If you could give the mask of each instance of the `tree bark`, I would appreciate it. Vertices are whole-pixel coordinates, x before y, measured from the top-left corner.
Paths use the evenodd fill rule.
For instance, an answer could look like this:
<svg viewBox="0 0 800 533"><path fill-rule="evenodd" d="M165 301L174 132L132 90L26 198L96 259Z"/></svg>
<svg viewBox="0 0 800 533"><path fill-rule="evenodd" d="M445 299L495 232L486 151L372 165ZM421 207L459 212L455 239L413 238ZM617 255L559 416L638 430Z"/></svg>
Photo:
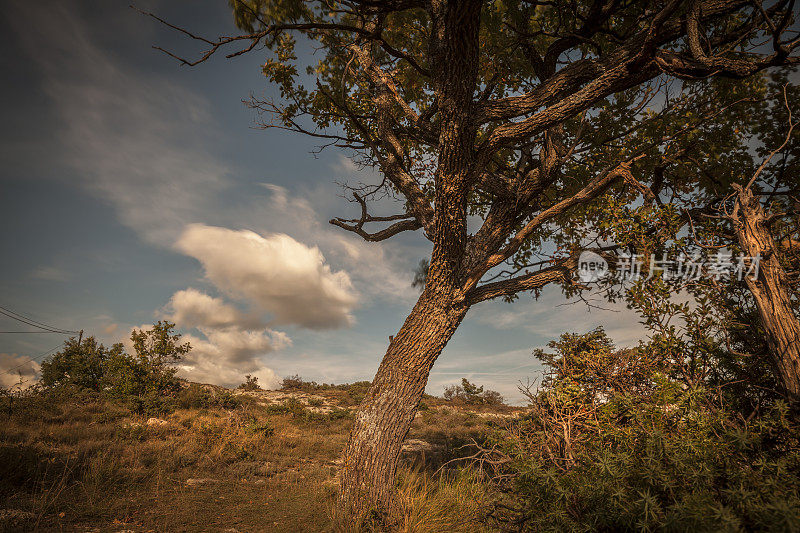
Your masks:
<svg viewBox="0 0 800 533"><path fill-rule="evenodd" d="M766 223L767 218L758 197L753 195L749 188L738 188L740 213L737 217L737 236L742 251L751 257L761 256L758 277L746 276L746 283L755 300L761 322L765 332L775 371L786 393L796 402L800 396L800 325L791 303L789 287L786 274L780 260L780 253Z"/></svg>
<svg viewBox="0 0 800 533"><path fill-rule="evenodd" d="M395 499L394 481L402 444L414 418L432 366L466 314L466 307L454 307L433 290L426 289L399 331L393 338L369 390L361 404L343 456L343 465L340 475L340 491L339 509L342 515L361 521L372 511L382 519L391 519L400 513L400 507Z"/></svg>
<svg viewBox="0 0 800 533"><path fill-rule="evenodd" d="M438 100L440 120L438 163L435 178L433 237L434 244L424 291L400 330L392 340L371 386L360 407L344 454L340 483L339 511L361 521L367 512L376 511L382 515L393 515L399 510L394 493L395 475L403 441L410 427L433 365L469 309L462 292L464 259L467 243L467 208L468 184L473 164L477 124L472 120L473 98L477 85L480 16L482 4L480 0L435 0L431 2L432 32L430 58L436 72L434 85Z"/></svg>

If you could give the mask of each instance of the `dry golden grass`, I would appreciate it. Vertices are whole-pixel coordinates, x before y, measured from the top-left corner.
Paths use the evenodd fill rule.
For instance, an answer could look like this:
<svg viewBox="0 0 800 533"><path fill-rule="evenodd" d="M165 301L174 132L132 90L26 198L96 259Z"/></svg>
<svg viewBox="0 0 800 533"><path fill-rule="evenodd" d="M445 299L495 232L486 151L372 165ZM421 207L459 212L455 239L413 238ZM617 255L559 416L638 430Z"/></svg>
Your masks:
<svg viewBox="0 0 800 533"><path fill-rule="evenodd" d="M147 419L136 415L118 403L98 398L77 397L52 400L31 398L0 415L0 531L40 530L45 531L332 531L331 511L335 502L337 461L350 429L351 418L339 410L327 415L312 413L296 405L265 406L249 401L234 409L180 409L163 418L167 424L147 426ZM420 455L406 454L399 482L400 500L406 509L402 524L393 529L405 532L458 532L487 531L482 521L489 498L485 486L463 472L434 476L430 472L455 453L455 446L421 460ZM461 412L427 412L418 418L410 437L430 439L432 444L462 443L486 430L486 420Z"/></svg>

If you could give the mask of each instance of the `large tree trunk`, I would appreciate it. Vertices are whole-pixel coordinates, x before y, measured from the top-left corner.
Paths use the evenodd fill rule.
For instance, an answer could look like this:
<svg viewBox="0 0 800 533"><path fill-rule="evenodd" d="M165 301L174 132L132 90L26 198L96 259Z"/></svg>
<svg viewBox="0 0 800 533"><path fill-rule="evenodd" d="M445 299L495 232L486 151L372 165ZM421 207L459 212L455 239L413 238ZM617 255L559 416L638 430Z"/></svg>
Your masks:
<svg viewBox="0 0 800 533"><path fill-rule="evenodd" d="M775 371L786 393L794 400L800 399L800 325L791 304L789 287L784 269L781 264L779 251L766 224L766 217L758 197L753 195L749 188L739 189L739 204L741 211L738 217L737 232L738 241L744 253L751 257L761 256L758 279L746 276L746 283L755 300L763 328L765 332Z"/></svg>
<svg viewBox="0 0 800 533"><path fill-rule="evenodd" d="M392 515L398 510L394 492L395 475L402 444L412 422L432 366L466 314L468 307L462 294L463 264L467 242L467 197L473 160L477 126L470 118L477 81L481 0L433 0L431 6L433 33L429 57L433 67L440 120L438 163L435 176L434 217L432 235L434 243L424 291L400 330L391 342L370 388L360 407L344 454L341 474L339 510L357 518L372 510Z"/></svg>
<svg viewBox="0 0 800 533"><path fill-rule="evenodd" d="M373 511L383 516L396 514L400 509L395 499L394 481L402 444L413 420L428 379L429 372L466 313L465 307L455 309L435 291L426 289L398 333L392 340L370 388L359 409L343 458L343 465L340 475L340 511L346 516L362 520L366 514Z"/></svg>

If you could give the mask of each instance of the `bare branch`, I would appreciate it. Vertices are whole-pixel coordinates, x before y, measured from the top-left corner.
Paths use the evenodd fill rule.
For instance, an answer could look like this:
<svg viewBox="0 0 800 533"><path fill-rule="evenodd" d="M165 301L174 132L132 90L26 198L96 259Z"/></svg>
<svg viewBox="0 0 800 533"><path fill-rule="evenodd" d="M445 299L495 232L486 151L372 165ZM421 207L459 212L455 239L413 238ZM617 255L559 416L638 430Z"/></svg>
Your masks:
<svg viewBox="0 0 800 533"><path fill-rule="evenodd" d="M401 232L406 231L419 229L422 225L415 218L413 214L402 214L387 216L372 216L368 214L366 202L357 192L353 193L354 199L361 205L361 215L360 219L352 220L337 218L330 220L330 224L334 225L357 234L367 241L374 242L385 240ZM375 222L394 221L396 220L400 221L384 229L375 233L369 233L363 230L364 223Z"/></svg>

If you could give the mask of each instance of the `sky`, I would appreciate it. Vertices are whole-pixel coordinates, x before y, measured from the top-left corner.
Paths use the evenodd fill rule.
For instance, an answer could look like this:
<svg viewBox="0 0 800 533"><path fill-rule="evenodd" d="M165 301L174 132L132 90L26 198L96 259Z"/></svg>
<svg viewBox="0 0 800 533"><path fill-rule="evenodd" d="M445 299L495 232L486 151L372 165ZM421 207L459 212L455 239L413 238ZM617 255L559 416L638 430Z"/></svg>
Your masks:
<svg viewBox="0 0 800 533"><path fill-rule="evenodd" d="M253 112L241 102L250 96L278 96L260 72L265 52L257 51L228 61L221 56L190 69L152 48L153 44L189 55L201 51L194 42L129 8L129 0L2 1L0 25L4 47L0 62L5 81L0 87L3 110L0 179L0 306L40 322L93 335L108 345L128 339L132 328L146 327L158 319L170 319L194 348L181 365L178 374L190 380L236 387L250 373L264 386L277 387L283 377L296 374L317 382L340 383L371 379L388 345L420 293L411 284L416 264L430 253L430 244L418 232L371 244L326 222L335 216L356 217L358 208L344 199L338 182L365 182L377 178L332 148L318 153L316 141L284 131L259 129ZM463 377L500 392L513 404L523 401L518 384L536 380L541 368L531 354L565 332L584 333L602 325L619 346L633 346L644 333L634 313L621 307L603 311L565 300L557 288L548 288L538 300L524 294L516 303L486 302L473 308L433 368L427 392L437 394ZM138 0L135 5L200 34L214 37L235 31L226 0ZM60 335L0 333L0 386L35 377L39 362L65 341ZM0 332L24 330L26 326L0 315Z"/></svg>

